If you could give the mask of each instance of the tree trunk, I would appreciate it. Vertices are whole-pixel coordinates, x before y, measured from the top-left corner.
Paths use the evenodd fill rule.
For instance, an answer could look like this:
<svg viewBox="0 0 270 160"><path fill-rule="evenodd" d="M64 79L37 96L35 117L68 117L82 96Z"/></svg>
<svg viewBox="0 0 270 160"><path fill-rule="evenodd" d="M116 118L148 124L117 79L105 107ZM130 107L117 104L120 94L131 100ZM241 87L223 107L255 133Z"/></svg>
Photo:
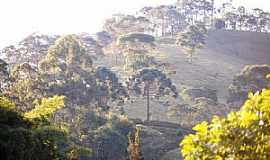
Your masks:
<svg viewBox="0 0 270 160"><path fill-rule="evenodd" d="M151 87L147 86L146 93L147 91L146 95L147 93L147 120L149 123L150 119L150 101L149 88Z"/></svg>
<svg viewBox="0 0 270 160"><path fill-rule="evenodd" d="M191 54L190 57L190 64L192 64L193 60L193 54Z"/></svg>
<svg viewBox="0 0 270 160"><path fill-rule="evenodd" d="M175 26L171 25L171 37L173 37L174 33L174 27Z"/></svg>
<svg viewBox="0 0 270 160"><path fill-rule="evenodd" d="M214 7L215 3L214 0L211 0L212 5L211 16L211 28L215 27L214 26Z"/></svg>

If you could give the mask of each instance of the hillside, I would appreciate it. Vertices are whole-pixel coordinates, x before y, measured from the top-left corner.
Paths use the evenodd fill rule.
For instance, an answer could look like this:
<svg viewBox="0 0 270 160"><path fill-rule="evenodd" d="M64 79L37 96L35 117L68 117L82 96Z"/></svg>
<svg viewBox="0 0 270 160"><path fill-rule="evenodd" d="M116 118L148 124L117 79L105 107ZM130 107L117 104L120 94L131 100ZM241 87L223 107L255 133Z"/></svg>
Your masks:
<svg viewBox="0 0 270 160"><path fill-rule="evenodd" d="M208 118L214 114L225 115L228 111L225 104L228 96L228 87L232 82L233 76L237 74L245 65L252 64L264 64L270 62L270 34L245 32L235 32L229 31L217 30L208 32L207 44L199 53L195 55L191 64L181 48L174 45L174 39L170 37L165 37L157 38L156 46L160 62L165 63L164 70L172 80L181 96L176 99L166 97L159 100L159 101L152 99L150 103L151 117L151 123L146 123L140 120L145 120L146 116L146 99L142 97L133 97L132 102L124 104L124 110L130 119L135 119L140 121L135 123L142 128L143 133L142 138L143 147L143 152L146 157L152 157L170 160L179 159L179 141L191 130L185 130L186 127L191 128L192 125ZM32 62L34 67L39 59L32 59L35 55L44 56L48 49L50 44L56 40L45 35L41 36L31 35L17 46L10 46L1 51L6 61L10 63L17 63ZM105 48L104 52L105 56L96 56L103 55L100 45L88 35L78 35L83 42L90 56L95 57L94 62L94 67L103 66L109 68L117 74L120 80L124 81L127 77L123 69L124 58L119 56L116 63L115 56L110 53ZM209 101L207 99L202 99L203 104L206 100L206 105L211 104L202 111L202 115L189 115L182 113L179 115L171 115L171 109L179 109L181 111L194 106L186 100L182 90L189 89L197 89L199 88L206 88L217 92L217 102ZM40 43L35 44L31 40L44 42L43 37L50 43L47 43L40 48ZM183 127L183 122L190 124ZM26 59L19 59L22 57Z"/></svg>
<svg viewBox="0 0 270 160"><path fill-rule="evenodd" d="M158 49L161 53L166 54L165 62L170 64L170 67L176 72L170 76L180 92L185 88L194 88L205 87L217 90L218 99L219 103L226 103L228 92L228 87L232 82L233 76L240 72L240 71L245 65L252 64L262 64L270 62L270 34L259 33L241 32L217 31L213 31L209 33L207 41L207 46L197 54L193 62L190 64L180 48L167 44L158 44ZM175 103L184 103L181 97L178 102L171 102L173 100L168 100L172 103L166 105L162 105L154 100L151 103L152 120L167 121L178 123L182 120L182 117L168 117L169 107ZM126 106L125 110L130 117L144 119L146 115L145 108L145 102L140 100L136 103L130 104ZM175 148L164 155L165 159L179 159L178 155L179 153L178 145L175 143Z"/></svg>
<svg viewBox="0 0 270 160"><path fill-rule="evenodd" d="M231 31L227 31L217 30L218 31L213 31L209 33L208 44L206 48L208 50L212 53L224 54L229 55L242 60L245 60L247 64L266 64L270 62L270 46L269 48L270 40L270 34L268 33L250 32Z"/></svg>
<svg viewBox="0 0 270 160"><path fill-rule="evenodd" d="M207 44L204 49L203 49L196 55L192 64L189 63L187 58L181 48L174 46L174 38L167 37L159 38L157 44L158 51L163 54L165 58L162 61L169 64L169 68L176 73L170 76L178 87L180 92L183 88L196 87L194 88L203 87L208 87L212 89L217 89L219 101L225 104L227 95L227 89L232 80L233 76L239 72L243 66L250 64L266 64L270 62L270 34L265 33L245 32L226 31L220 30L208 32ZM121 62L121 57L118 61L118 65L114 64L113 56L107 56L96 61L96 65L104 65L108 67L113 67L119 74L123 71L118 67Z"/></svg>
<svg viewBox="0 0 270 160"><path fill-rule="evenodd" d="M207 45L197 54L195 59L192 65L188 64L186 60L185 56L180 48L176 47L172 47L167 45L160 45L159 49L162 53L166 53L168 57L167 62L173 64L172 68L176 68L177 73L173 77L178 85L180 84L183 86L193 87L197 87L206 86L218 90L219 98L221 102L225 102L226 97L227 93L226 89L231 82L234 75L237 74L244 65L255 64L266 64L270 62L270 34L265 33L243 32L236 32L217 30L215 31L210 31L208 35L207 41Z"/></svg>
<svg viewBox="0 0 270 160"><path fill-rule="evenodd" d="M0 46L0 160L30 160L59 160L169 160L238 159L253 160L270 159L270 13L269 9L247 2L236 2L232 0L176 0L165 2L161 0L123 1L73 1L54 3L45 1L41 3L30 0L26 2L0 3L3 9L3 25Z"/></svg>

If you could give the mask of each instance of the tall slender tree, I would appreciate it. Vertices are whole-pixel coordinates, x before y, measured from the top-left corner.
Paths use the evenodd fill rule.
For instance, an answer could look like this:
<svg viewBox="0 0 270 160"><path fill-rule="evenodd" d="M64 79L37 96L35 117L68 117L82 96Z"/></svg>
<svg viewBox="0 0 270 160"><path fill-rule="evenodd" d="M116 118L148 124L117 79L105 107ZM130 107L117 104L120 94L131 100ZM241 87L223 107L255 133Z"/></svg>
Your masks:
<svg viewBox="0 0 270 160"><path fill-rule="evenodd" d="M150 100L151 96L152 96L157 99L162 96L170 95L176 98L178 95L176 88L173 84L171 80L165 74L160 71L156 69L143 69L138 72L132 76L131 76L127 82L128 89L131 91L134 91L135 94L140 95L146 96L147 100L146 108L147 113L147 117L146 120L149 121L150 119Z"/></svg>
<svg viewBox="0 0 270 160"><path fill-rule="evenodd" d="M194 54L196 51L204 46L206 42L206 35L207 31L204 24L198 24L196 25L190 25L187 29L187 30L182 33L179 34L176 41L176 44L183 47L186 53L190 59L191 64L192 63L192 59Z"/></svg>

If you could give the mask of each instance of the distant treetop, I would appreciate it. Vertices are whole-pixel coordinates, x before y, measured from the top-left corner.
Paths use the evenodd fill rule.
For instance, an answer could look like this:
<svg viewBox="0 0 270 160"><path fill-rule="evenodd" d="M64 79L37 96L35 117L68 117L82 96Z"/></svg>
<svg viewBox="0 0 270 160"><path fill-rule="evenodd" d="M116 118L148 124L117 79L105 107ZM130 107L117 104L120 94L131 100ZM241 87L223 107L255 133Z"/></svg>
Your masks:
<svg viewBox="0 0 270 160"><path fill-rule="evenodd" d="M123 35L118 39L118 43L134 42L150 43L154 43L155 39L153 36L147 34L139 33L131 33L129 34Z"/></svg>

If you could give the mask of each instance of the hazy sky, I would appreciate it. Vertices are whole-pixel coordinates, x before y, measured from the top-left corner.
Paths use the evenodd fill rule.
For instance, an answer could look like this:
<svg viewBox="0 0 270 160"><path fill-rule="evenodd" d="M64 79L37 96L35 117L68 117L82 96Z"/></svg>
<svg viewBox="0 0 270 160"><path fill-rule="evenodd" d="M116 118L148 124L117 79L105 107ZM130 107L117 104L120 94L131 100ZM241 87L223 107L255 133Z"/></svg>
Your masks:
<svg viewBox="0 0 270 160"><path fill-rule="evenodd" d="M172 4L177 0L0 0L0 48L12 43L14 43L33 32L39 32L47 34L64 34L84 32L88 32L93 33L99 31L103 23L105 18L115 13L134 13L141 8L145 6L153 6L163 4ZM234 0L238 4L242 4L251 8L259 7L269 11L270 9L270 0ZM220 1L224 0L215 0Z"/></svg>

